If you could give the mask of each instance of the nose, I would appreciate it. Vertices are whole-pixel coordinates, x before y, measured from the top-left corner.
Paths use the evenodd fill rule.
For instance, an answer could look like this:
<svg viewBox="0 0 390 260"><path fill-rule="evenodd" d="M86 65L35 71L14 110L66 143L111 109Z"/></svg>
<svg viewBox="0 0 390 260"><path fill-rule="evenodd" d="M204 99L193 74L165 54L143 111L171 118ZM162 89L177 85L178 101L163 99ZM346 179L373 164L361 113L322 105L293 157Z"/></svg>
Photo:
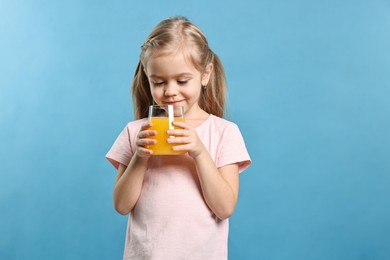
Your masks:
<svg viewBox="0 0 390 260"><path fill-rule="evenodd" d="M168 97L171 96L176 96L178 94L178 90L177 86L173 83L169 83L167 84L166 85L164 91L164 95Z"/></svg>

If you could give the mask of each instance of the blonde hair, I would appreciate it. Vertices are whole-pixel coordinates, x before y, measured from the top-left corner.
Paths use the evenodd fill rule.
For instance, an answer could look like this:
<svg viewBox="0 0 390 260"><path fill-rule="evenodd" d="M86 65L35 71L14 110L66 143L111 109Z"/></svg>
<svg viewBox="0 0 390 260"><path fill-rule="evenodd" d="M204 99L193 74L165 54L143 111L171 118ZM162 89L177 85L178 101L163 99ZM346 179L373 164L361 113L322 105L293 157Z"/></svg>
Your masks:
<svg viewBox="0 0 390 260"><path fill-rule="evenodd" d="M226 87L226 79L223 67L221 62L217 55L210 49L206 37L200 29L184 17L178 16L161 21L152 31L141 48L140 60L137 66L132 84L133 102L135 118L138 119L147 117L148 113L148 106L153 104L153 98L151 94L149 82L144 70L148 61L152 56L166 52L170 52L180 50L186 51L187 57L194 67L203 74L206 68L210 63L214 66L207 86L203 86L201 95L198 102L200 107L208 113L221 117L223 117L225 109Z"/></svg>

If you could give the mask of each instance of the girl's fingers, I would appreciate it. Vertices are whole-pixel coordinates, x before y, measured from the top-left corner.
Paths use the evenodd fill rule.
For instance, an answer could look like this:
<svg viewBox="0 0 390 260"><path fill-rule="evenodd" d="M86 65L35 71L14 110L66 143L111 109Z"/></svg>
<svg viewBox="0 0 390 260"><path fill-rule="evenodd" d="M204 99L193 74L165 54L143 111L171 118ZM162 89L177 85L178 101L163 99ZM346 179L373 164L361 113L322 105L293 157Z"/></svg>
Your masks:
<svg viewBox="0 0 390 260"><path fill-rule="evenodd" d="M149 145L153 145L156 144L156 140L152 139L139 139L137 142L137 153L142 156L149 156L153 154L153 151L149 149Z"/></svg>
<svg viewBox="0 0 390 260"><path fill-rule="evenodd" d="M137 153L142 156L149 156L153 154L153 151L145 148L140 147L139 146L138 151Z"/></svg>
<svg viewBox="0 0 390 260"><path fill-rule="evenodd" d="M141 126L141 130L145 130L149 129L152 125L152 123L151 122L147 122L145 123Z"/></svg>
<svg viewBox="0 0 390 260"><path fill-rule="evenodd" d="M175 136L187 136L189 135L189 131L188 130L178 129L170 129L172 130L168 130L167 133L168 135Z"/></svg>
<svg viewBox="0 0 390 260"><path fill-rule="evenodd" d="M154 139L149 139L146 138L142 139L138 139L137 141L137 145L140 146L144 146L156 144L156 140Z"/></svg>
<svg viewBox="0 0 390 260"><path fill-rule="evenodd" d="M154 130L149 130L151 126L151 122L146 122L146 123L142 125L139 133L138 134L138 138L136 142L137 146L137 153L141 156L149 157L153 154L153 150L148 149L149 147L147 146L151 145L156 144L156 140L155 139L151 139L148 137L154 136L158 133Z"/></svg>
<svg viewBox="0 0 390 260"><path fill-rule="evenodd" d="M154 130L143 130L145 131L140 131L138 135L139 140L140 139L152 136L154 136L158 133Z"/></svg>
<svg viewBox="0 0 390 260"><path fill-rule="evenodd" d="M190 129L189 125L184 122L178 121L174 121L173 120L172 125L175 126L185 129Z"/></svg>
<svg viewBox="0 0 390 260"><path fill-rule="evenodd" d="M187 137L175 137L173 138L168 138L167 141L168 143L173 144L186 144L190 143L190 139Z"/></svg>
<svg viewBox="0 0 390 260"><path fill-rule="evenodd" d="M176 145L178 146L174 146L171 148L175 151L186 151L188 152L190 150L188 146L189 145Z"/></svg>

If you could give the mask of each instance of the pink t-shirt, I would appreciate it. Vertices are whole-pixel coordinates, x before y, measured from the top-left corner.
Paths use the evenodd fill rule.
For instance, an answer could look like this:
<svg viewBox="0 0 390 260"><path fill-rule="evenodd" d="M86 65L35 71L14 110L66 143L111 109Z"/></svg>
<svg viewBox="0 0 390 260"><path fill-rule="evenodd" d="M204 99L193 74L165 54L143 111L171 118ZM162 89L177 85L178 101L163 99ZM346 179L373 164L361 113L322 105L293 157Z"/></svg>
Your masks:
<svg viewBox="0 0 390 260"><path fill-rule="evenodd" d="M194 162L190 155L159 156L153 156L149 159L148 168L145 174L141 194L136 205L129 216L124 254L124 259L197 259L202 260L209 259L218 260L227 259L228 220L220 221L208 207L203 198ZM251 162L243 138L237 125L224 119L211 115L206 121L196 128L197 134L209 152L218 168L233 163L238 163L240 172L246 169ZM142 119L128 123L105 157L118 169L119 164L128 165L135 150L137 135L141 126L147 119Z"/></svg>

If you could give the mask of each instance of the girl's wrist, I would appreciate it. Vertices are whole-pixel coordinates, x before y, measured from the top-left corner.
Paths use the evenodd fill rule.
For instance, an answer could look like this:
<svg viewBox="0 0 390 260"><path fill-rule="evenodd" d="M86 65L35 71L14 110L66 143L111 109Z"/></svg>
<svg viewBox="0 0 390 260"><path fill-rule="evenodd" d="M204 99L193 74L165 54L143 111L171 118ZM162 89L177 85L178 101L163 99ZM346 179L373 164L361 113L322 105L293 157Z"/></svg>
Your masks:
<svg viewBox="0 0 390 260"><path fill-rule="evenodd" d="M134 157L135 157L134 159L136 163L145 164L145 165L147 164L149 159L151 155L146 155L148 156L137 154L139 153L135 153Z"/></svg>
<svg viewBox="0 0 390 260"><path fill-rule="evenodd" d="M193 153L189 153L190 156L195 160L201 159L203 156L208 154L208 152L202 144L202 148L197 152Z"/></svg>

